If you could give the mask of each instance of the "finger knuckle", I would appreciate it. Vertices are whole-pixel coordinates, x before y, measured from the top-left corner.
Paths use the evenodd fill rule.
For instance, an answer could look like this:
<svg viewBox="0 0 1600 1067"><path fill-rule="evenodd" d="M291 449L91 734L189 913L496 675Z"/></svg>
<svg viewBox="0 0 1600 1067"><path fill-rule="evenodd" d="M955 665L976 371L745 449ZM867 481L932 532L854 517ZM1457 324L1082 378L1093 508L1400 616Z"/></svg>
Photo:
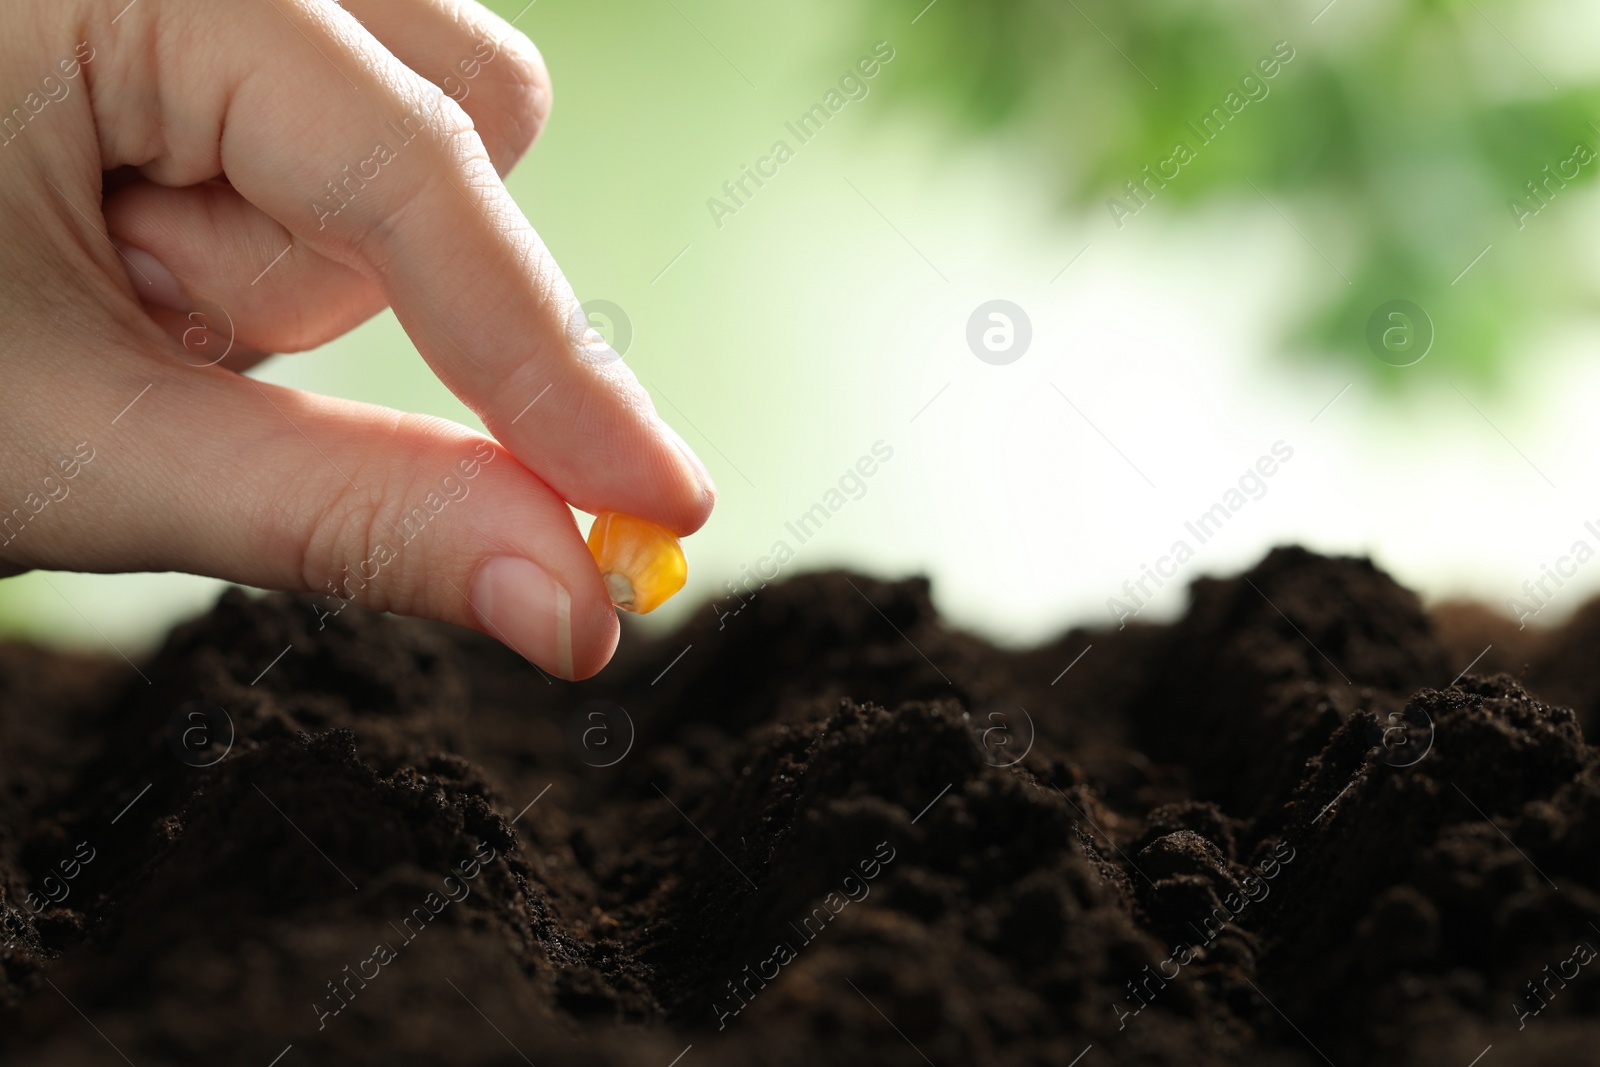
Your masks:
<svg viewBox="0 0 1600 1067"><path fill-rule="evenodd" d="M415 112L422 117L426 136L418 140L422 157L421 172L428 175L444 174L459 176L471 169L475 161L486 161L488 154L472 116L460 103L443 93L436 93Z"/></svg>
<svg viewBox="0 0 1600 1067"><path fill-rule="evenodd" d="M307 528L301 575L306 589L379 611L405 611L416 597L409 587L405 569L395 565L399 562L388 520L392 499L403 498L404 486L381 472L370 469L351 473L352 481L336 487L320 506Z"/></svg>
<svg viewBox="0 0 1600 1067"><path fill-rule="evenodd" d="M375 610L447 618L454 596L451 583L464 584L478 542L473 525L456 505L468 495L457 473L457 461L441 456L438 448L444 436L470 440L471 434L440 418L397 413L387 427L387 437L363 467L339 482L309 526L302 568L306 588Z"/></svg>

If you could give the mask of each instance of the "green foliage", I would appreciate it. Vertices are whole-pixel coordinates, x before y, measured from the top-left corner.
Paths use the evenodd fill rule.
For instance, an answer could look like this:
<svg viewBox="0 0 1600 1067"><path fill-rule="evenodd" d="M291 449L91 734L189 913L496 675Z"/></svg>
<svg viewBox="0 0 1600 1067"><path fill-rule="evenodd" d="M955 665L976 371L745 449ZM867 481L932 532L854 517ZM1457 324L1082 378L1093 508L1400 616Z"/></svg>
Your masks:
<svg viewBox="0 0 1600 1067"><path fill-rule="evenodd" d="M1403 297L1426 308L1438 332L1430 360L1480 380L1495 380L1518 342L1551 318L1591 308L1594 296L1578 273L1577 190L1592 183L1600 162L1573 163L1574 146L1600 143L1600 95L1594 85L1555 87L1515 43L1525 9L1506 0L1412 0L1389 6L1340 1L1318 16L1321 0L1304 5L1245 0L1227 5L1171 0L1127 4L1096 0L941 0L907 31L890 92L904 105L935 109L965 136L1000 137L1034 147L1023 157L1059 189L1066 210L1116 214L1111 197L1135 206L1124 185L1169 160L1178 141L1194 148L1194 158L1149 198L1158 215L1226 201L1280 208L1333 267L1308 285L1288 344L1305 357L1344 360L1395 382L1405 377L1372 357L1365 340L1366 321L1378 304ZM1246 103L1208 144L1193 127L1232 91ZM1276 47L1293 49L1293 58L1268 79L1256 65ZM874 25L904 15L904 0L875 0ZM1490 244L1494 247L1457 283L1463 269ZM1547 181L1565 163L1570 180Z"/></svg>

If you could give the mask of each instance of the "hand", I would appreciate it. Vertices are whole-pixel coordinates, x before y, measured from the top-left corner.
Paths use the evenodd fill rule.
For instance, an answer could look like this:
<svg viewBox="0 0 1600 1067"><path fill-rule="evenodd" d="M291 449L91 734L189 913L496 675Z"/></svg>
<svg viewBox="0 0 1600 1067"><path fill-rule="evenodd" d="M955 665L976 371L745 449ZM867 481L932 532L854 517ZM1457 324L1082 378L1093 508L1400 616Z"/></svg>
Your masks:
<svg viewBox="0 0 1600 1067"><path fill-rule="evenodd" d="M659 417L633 375L588 334L570 286L500 180L544 124L552 96L540 53L510 25L466 0L120 0L31 0L14 5L0 53L0 312L5 391L0 396L0 569L184 570L256 586L323 593L328 615L347 602L480 628L550 672L575 680L598 672L615 649L619 624L569 508L625 511L687 535L706 521L716 493L702 465ZM388 304L440 380L480 416L496 442L447 421L265 385L240 373L269 353L308 349L340 335Z"/></svg>

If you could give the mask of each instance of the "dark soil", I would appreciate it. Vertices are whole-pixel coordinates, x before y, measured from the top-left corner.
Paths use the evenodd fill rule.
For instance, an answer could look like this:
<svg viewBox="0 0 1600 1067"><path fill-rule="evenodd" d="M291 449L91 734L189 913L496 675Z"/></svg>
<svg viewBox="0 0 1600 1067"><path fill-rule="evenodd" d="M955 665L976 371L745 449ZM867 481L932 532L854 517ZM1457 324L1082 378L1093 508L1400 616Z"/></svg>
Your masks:
<svg viewBox="0 0 1600 1067"><path fill-rule="evenodd" d="M1033 652L1007 652L942 627L923 584L823 573L769 588L720 624L710 614L660 645L631 639L600 680L553 683L491 641L461 631L346 611L322 629L308 601L230 594L139 668L15 645L0 649L0 887L5 891L0 1062L11 1064L509 1064L713 1067L720 1064L1149 1065L1568 1065L1600 1062L1600 966L1585 967L1600 939L1600 775L1583 731L1600 727L1600 604L1541 634L1462 605L1434 613L1369 563L1282 549L1238 580L1199 580L1177 625L1074 632Z"/></svg>

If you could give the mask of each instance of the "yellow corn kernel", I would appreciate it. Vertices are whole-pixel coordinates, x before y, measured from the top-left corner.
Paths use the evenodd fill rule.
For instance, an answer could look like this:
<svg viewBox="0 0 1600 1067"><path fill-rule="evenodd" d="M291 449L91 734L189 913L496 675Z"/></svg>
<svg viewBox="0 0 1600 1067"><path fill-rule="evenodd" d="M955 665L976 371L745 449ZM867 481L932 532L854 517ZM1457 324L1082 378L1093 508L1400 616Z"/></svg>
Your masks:
<svg viewBox="0 0 1600 1067"><path fill-rule="evenodd" d="M684 587L687 575L687 563L678 538L666 529L648 521L616 512L604 512L597 515L588 535L588 546L602 573L611 602L620 609L641 614L650 612Z"/></svg>

